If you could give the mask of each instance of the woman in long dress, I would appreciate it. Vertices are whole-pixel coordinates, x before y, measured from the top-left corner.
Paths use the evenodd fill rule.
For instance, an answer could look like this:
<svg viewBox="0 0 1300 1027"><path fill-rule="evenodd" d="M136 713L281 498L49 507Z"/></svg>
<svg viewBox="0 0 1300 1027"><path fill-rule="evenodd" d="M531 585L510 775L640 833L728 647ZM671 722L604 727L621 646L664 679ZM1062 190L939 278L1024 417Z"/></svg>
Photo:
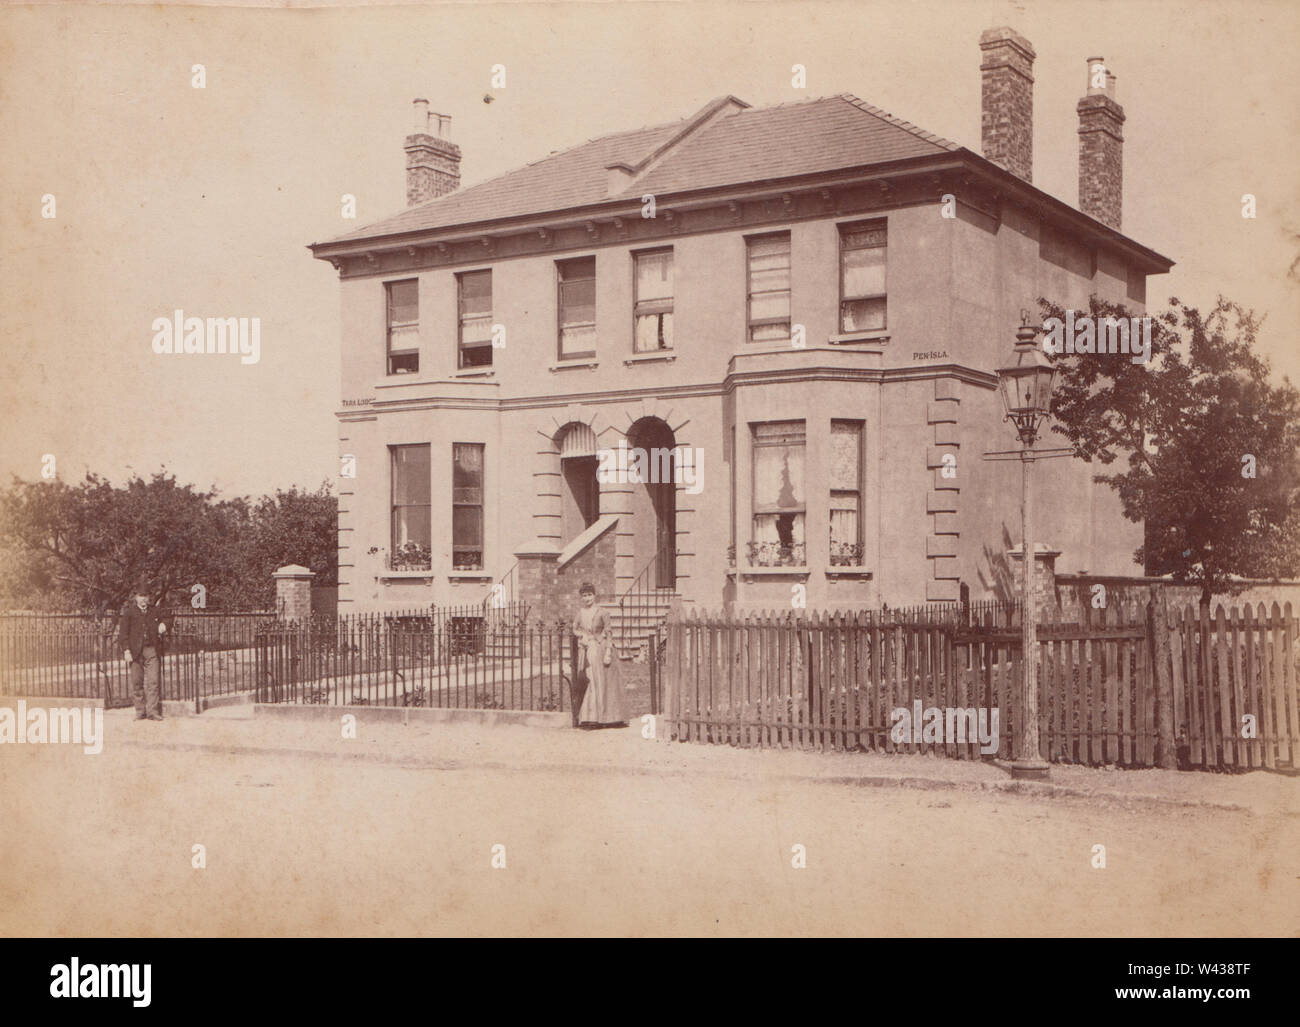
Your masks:
<svg viewBox="0 0 1300 1027"><path fill-rule="evenodd" d="M617 661L614 657L614 646L607 613L596 605L596 592L592 583L583 583L580 589L581 605L573 621L573 630L578 639L578 674L585 674L588 684L580 707L578 719L580 724L603 725L619 725L627 722Z"/></svg>

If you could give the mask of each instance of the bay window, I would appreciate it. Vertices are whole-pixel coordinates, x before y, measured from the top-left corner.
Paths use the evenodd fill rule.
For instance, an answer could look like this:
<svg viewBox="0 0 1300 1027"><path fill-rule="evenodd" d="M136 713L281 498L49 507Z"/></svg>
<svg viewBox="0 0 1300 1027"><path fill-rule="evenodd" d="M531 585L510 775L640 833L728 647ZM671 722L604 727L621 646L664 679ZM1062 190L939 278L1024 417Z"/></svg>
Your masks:
<svg viewBox="0 0 1300 1027"><path fill-rule="evenodd" d="M806 562L805 537L805 421L799 420L759 423L752 424L753 440L752 540L749 544L749 561L751 566L803 566Z"/></svg>
<svg viewBox="0 0 1300 1027"><path fill-rule="evenodd" d="M428 570L431 566L431 485L429 444L390 446L391 482L391 519L389 568L395 570Z"/></svg>
<svg viewBox="0 0 1300 1027"><path fill-rule="evenodd" d="M829 483L830 489L830 565L835 566L860 566L863 558L862 527L863 421L835 420L831 422Z"/></svg>

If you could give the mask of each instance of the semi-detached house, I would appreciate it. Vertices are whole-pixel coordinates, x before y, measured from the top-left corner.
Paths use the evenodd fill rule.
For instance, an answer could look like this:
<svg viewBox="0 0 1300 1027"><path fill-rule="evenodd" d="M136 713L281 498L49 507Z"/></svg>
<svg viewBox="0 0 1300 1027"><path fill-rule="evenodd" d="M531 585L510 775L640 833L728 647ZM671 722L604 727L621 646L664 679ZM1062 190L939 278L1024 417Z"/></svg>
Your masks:
<svg viewBox="0 0 1300 1027"><path fill-rule="evenodd" d="M710 609L790 609L793 585L805 585L808 608L864 608L990 597L1019 530L1018 466L980 460L983 452L1015 447L994 383L1023 316L1041 296L1085 310L1091 293L1143 313L1148 275L1168 272L1172 262L1120 233L1123 121L1110 72L1101 86L1090 56L1087 93L1078 103L1080 210L1031 185L1033 47L1009 28L982 34L982 156L845 94L760 109L726 95L682 121L598 138L472 187L459 188L460 149L448 138L449 119L416 100L417 130L406 139L408 209L311 250L338 270L342 296L342 386L339 445L356 473L342 482L339 522L340 604L355 611L480 602L491 592L547 610L571 609L580 581L591 580L608 602L634 590ZM1140 574L1131 557L1142 536L1086 463L1066 458L1038 465L1038 534L1064 570ZM655 451L650 474L601 474L601 451Z"/></svg>

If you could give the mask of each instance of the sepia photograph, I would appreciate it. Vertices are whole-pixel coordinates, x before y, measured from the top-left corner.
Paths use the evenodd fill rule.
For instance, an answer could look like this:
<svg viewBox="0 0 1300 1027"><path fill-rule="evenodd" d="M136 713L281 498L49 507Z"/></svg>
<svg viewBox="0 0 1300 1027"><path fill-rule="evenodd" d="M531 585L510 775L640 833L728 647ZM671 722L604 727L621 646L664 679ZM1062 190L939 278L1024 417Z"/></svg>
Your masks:
<svg viewBox="0 0 1300 1027"><path fill-rule="evenodd" d="M166 939L590 938L1108 939L1096 1000L1256 1001L1265 994L1241 943L1296 938L1300 925L1300 217L1300 8L1282 0L992 1L289 3L43 3L0 6L0 391L0 937L48 943L21 988L44 1000L107 998L102 1007L174 1009Z"/></svg>

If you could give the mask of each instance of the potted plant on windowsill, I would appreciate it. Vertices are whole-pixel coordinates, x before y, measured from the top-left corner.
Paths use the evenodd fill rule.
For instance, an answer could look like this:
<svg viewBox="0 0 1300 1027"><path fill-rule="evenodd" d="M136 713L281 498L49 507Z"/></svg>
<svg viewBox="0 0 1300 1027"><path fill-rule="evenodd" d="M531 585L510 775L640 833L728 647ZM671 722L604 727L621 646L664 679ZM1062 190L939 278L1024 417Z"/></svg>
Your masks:
<svg viewBox="0 0 1300 1027"><path fill-rule="evenodd" d="M414 541L405 543L393 551L389 563L389 569L396 571L425 571L431 569L431 552L430 548Z"/></svg>
<svg viewBox="0 0 1300 1027"><path fill-rule="evenodd" d="M482 552L461 552L454 558L453 567L453 572L464 573L479 572L483 570Z"/></svg>
<svg viewBox="0 0 1300 1027"><path fill-rule="evenodd" d="M859 543L831 542L830 561L831 566L850 567L856 567L861 565L863 554L863 546Z"/></svg>
<svg viewBox="0 0 1300 1027"><path fill-rule="evenodd" d="M783 567L787 566L800 567L805 566L805 546L802 542L786 545L776 542L749 542L747 546L749 565L753 567Z"/></svg>

